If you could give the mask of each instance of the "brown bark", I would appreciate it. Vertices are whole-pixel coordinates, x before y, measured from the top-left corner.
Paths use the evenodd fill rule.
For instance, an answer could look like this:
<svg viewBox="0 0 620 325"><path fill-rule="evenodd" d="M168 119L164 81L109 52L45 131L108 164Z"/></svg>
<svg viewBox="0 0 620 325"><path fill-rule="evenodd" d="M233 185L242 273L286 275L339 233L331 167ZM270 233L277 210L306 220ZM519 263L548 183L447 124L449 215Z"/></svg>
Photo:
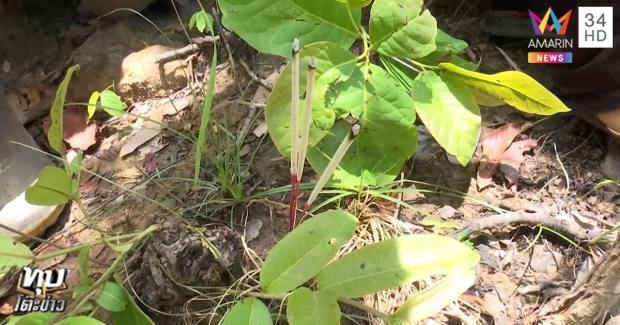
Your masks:
<svg viewBox="0 0 620 325"><path fill-rule="evenodd" d="M608 310L620 300L620 236L606 253L595 265L589 274L585 281L573 288L570 293L542 308L538 316L543 317L540 323L547 325L590 325L594 324L603 317Z"/></svg>

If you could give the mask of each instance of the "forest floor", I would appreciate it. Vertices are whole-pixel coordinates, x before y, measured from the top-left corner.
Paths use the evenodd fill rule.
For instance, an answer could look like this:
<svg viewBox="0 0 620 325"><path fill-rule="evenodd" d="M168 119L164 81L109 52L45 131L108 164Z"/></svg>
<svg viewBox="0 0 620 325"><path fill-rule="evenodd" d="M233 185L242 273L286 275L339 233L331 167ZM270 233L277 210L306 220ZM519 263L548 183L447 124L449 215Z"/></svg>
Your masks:
<svg viewBox="0 0 620 325"><path fill-rule="evenodd" d="M282 58L257 53L237 38L232 44L234 68L225 50L220 51L212 119L221 125L210 133L209 150L219 156L226 169L222 174L211 161L203 161L199 190L193 187L194 147L182 137L165 129L145 137L140 148L121 157L117 153L128 145L121 139L140 122L130 116L100 122L106 129L100 144L86 152L88 169L110 181L91 176L82 184L82 198L95 218L105 228L120 232L134 231L155 223L163 225L164 232L139 248L127 264L127 273L132 275L129 285L157 324L208 324L210 300L195 294L193 298L170 282L162 287L157 269L163 268L174 281L191 278L192 285L208 277L208 263L216 263L192 233L178 218L184 218L211 238L221 238L220 246L227 246L236 231L244 235L250 250L263 260L270 250L288 231L288 208L289 162L279 154L266 131L261 107L241 103L264 104L268 91L253 80L239 63L242 59L258 77L269 83L286 62ZM570 242L579 240L550 226L540 227L527 220L505 224L496 215L499 211L536 211L548 219L573 223L582 229L605 228L618 223L620 188L596 186L605 179L598 166L606 153L606 136L585 122L571 116L556 116L539 123L517 139L536 139L538 145L521 165L516 191L512 191L503 177L495 177L491 186L481 191L476 188L476 174L481 152L477 149L475 157L467 167L452 164L441 147L432 138L421 139L415 155L402 171L405 186L427 191L423 193L412 191L402 197L409 207L374 198L367 203L377 215L394 216L418 230L445 233L477 223L483 218L492 226L473 235L471 240L482 257L475 286L462 296L460 313L452 309L433 317L436 322L448 324L467 324L467 318L477 324L526 324L542 303L569 290L602 251L587 252ZM72 29L71 19L62 19L68 10L54 7L51 11L31 12L10 22L1 22L0 40L18 39L26 45L5 48L5 60L12 66L0 79L6 85L18 84L26 73L48 72L58 68L58 62L66 62L79 45L55 36ZM507 58L527 73L537 68L527 65L527 50L519 46L497 48L484 32L482 16L484 9L478 2L453 7L436 3L431 9L444 32L467 41L484 74L515 69ZM135 114L158 116L169 127L187 135L198 130L201 119L187 88L172 93L176 103L188 102L177 112L159 98L126 98ZM72 205L45 237L52 242L68 246L98 238L99 234L78 222L82 214ZM512 108L504 107L482 108L482 139L503 124L527 119ZM41 267L77 268L77 257L71 255L37 263ZM198 79L202 78L211 60L208 50L191 61ZM46 148L40 118L26 125L42 147ZM92 258L109 262L115 253L102 250L91 251ZM131 29L154 29L151 25L132 16ZM233 256L247 271L255 268L247 257ZM355 323L369 324L359 312L351 311L350 320ZM347 198L338 204L345 208L357 202ZM37 247L38 252L52 251L54 247L44 245ZM223 186L222 175L228 175L229 191ZM174 30L167 32L182 41L183 36ZM76 274L69 285L74 287L80 280ZM309 170L307 183L317 177ZM237 194L244 198L231 204ZM95 273L103 267L94 265L92 269ZM175 24L171 18L166 26Z"/></svg>

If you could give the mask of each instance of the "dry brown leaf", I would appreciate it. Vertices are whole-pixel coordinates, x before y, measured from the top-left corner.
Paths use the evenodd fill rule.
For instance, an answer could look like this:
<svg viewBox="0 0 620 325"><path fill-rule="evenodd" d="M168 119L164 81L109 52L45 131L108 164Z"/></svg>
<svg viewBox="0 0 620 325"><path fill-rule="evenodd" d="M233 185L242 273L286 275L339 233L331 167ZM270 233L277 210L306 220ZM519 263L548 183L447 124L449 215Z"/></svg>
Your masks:
<svg viewBox="0 0 620 325"><path fill-rule="evenodd" d="M130 136L126 143L123 146L120 151L119 155L121 158L135 151L139 147L143 145L155 137L160 134L161 130L160 124L152 123L151 124L142 128L142 129Z"/></svg>
<svg viewBox="0 0 620 325"><path fill-rule="evenodd" d="M99 129L96 123L88 120L85 110L79 107L73 106L68 106L64 108L63 117L63 139L69 146L71 148L79 149L85 151L97 142L97 134ZM51 119L48 115L43 121L43 130L46 136L51 125Z"/></svg>
<svg viewBox="0 0 620 325"><path fill-rule="evenodd" d="M477 175L477 184L478 190L482 190L491 184L493 175L498 167L502 155L511 144L517 135L518 135L532 126L532 123L523 121L525 122L508 123L490 133L481 144L482 150L482 155Z"/></svg>
<svg viewBox="0 0 620 325"><path fill-rule="evenodd" d="M516 189L519 173L519 169L525 158L524 153L529 151L537 146L537 141L533 139L528 139L526 140L518 141L511 144L509 148L503 153L500 159L499 166L500 171L502 172L508 181L508 185L510 186L511 190L516 191Z"/></svg>
<svg viewBox="0 0 620 325"><path fill-rule="evenodd" d="M262 136L268 132L268 130L266 122L263 121L254 129L253 134L258 138L262 137Z"/></svg>

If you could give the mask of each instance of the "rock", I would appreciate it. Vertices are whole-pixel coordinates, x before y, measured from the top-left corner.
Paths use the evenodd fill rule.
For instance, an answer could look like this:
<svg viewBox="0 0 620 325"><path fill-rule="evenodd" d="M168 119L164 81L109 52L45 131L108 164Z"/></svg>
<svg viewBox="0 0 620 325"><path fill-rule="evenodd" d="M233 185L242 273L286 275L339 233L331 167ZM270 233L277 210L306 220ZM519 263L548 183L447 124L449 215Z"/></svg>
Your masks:
<svg viewBox="0 0 620 325"><path fill-rule="evenodd" d="M129 55L122 61L122 78L119 84L119 95L125 97L130 96L134 98L147 98L153 95L163 96L166 93L160 92L163 88L176 89L185 86L187 79L183 71L188 66L176 60L166 63L160 68L159 64L155 63L155 57L161 54L174 50L174 48L160 45L154 45Z"/></svg>
<svg viewBox="0 0 620 325"><path fill-rule="evenodd" d="M111 85L115 85L115 90L125 102L129 103L149 98L166 95L168 91L173 91L186 86L186 79L182 69L186 68L186 64L175 60L162 66L163 75L161 78L159 65L155 63L155 56L173 49L165 38L147 22L136 19L129 19L97 30L79 47L71 55L74 64L79 64L80 68L75 74L70 84L67 99L74 102L87 102L92 92L104 90ZM179 48L185 45L180 41L175 41L175 37L182 39L182 35L168 35L172 40L172 46Z"/></svg>

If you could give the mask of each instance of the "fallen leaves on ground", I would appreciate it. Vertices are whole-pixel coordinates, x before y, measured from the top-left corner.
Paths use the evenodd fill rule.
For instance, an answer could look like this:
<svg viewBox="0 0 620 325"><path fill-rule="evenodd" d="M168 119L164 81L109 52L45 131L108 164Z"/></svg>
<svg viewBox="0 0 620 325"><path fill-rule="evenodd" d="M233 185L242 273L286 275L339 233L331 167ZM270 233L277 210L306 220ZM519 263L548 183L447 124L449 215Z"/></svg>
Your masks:
<svg viewBox="0 0 620 325"><path fill-rule="evenodd" d="M525 159L524 153L529 151L537 146L537 141L533 139L529 139L520 141L513 142L507 150L502 155L499 162L499 168L507 180L511 190L516 192L520 166Z"/></svg>
<svg viewBox="0 0 620 325"><path fill-rule="evenodd" d="M492 181L492 177L500 163L502 157L518 135L532 126L532 123L524 121L523 122L509 123L495 130L490 134L486 138L482 143L482 156L477 175L477 184L479 191L490 185Z"/></svg>
<svg viewBox="0 0 620 325"><path fill-rule="evenodd" d="M96 123L88 120L85 109L74 106L68 106L64 108L63 117L63 139L71 148L78 149L85 151L97 142L97 134L99 129ZM43 125L42 127L45 135L47 135L52 122L49 116L43 120Z"/></svg>

